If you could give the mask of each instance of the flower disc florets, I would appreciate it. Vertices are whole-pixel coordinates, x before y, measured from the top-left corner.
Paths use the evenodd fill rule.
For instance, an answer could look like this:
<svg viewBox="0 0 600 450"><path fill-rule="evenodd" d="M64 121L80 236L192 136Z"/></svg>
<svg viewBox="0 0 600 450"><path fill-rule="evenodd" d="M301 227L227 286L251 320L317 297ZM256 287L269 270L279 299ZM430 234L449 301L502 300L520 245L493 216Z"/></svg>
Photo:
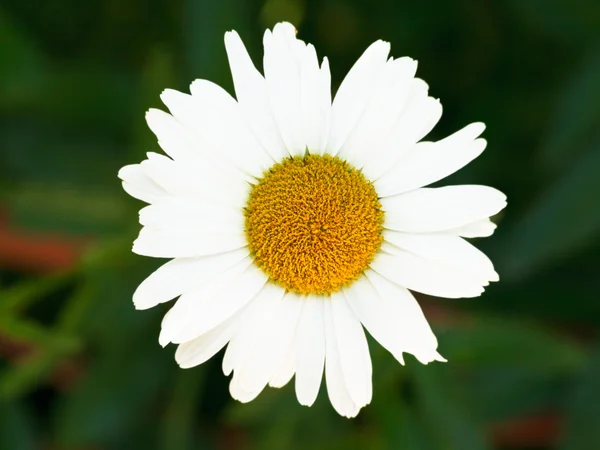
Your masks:
<svg viewBox="0 0 600 450"><path fill-rule="evenodd" d="M355 279L366 269L382 243L383 212L373 185L356 169L341 159L336 157L308 154L304 157L286 158L269 169L251 191L245 212L246 235L256 263L267 273L272 280L288 290L303 294L312 293L323 294L335 292Z"/></svg>

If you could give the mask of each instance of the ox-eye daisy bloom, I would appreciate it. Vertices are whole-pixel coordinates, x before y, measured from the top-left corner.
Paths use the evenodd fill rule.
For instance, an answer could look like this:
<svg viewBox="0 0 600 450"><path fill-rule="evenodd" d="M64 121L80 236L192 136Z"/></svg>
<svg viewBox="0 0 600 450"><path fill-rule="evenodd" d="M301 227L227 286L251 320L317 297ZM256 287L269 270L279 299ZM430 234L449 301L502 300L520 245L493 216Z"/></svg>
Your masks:
<svg viewBox="0 0 600 450"><path fill-rule="evenodd" d="M413 354L420 362L444 361L437 350L437 341L410 290L435 296L453 298L479 296L489 282L499 279L489 259L463 238L490 236L496 226L488 219L505 207L505 195L490 187L471 185L424 188L465 166L485 149L484 124L474 123L438 142L420 142L439 120L442 110L439 101L428 96L428 84L415 77L417 62L409 58L389 59L390 44L379 40L370 46L352 67L332 102L328 59L319 64L314 47L297 39L293 25L282 22L264 33L264 76L254 65L236 31L225 33L225 43L237 99L207 80L195 80L190 95L166 89L161 97L171 114L152 109L147 114L147 121L167 156L150 152L142 163L125 167L118 173L128 194L150 204L139 211L142 228L132 250L143 256L173 258L144 281L133 295L137 309L146 309L179 297L162 321L159 343L178 343L175 359L183 369L201 364L224 347L223 372L232 375L230 395L243 402L251 401L268 385L280 388L294 377L298 402L309 406L316 400L324 372L328 397L338 414L351 417L372 400L372 367L364 328L402 364L404 352Z"/></svg>

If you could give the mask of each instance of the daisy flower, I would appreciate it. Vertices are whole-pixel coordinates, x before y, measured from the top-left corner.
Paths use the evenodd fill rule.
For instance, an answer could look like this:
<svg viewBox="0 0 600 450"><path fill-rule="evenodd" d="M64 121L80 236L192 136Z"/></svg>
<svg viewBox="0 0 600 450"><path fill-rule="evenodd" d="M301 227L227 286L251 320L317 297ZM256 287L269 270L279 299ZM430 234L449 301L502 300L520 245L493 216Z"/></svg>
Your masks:
<svg viewBox="0 0 600 450"><path fill-rule="evenodd" d="M404 352L412 354L423 364L444 359L437 351L437 341L411 291L446 298L477 297L497 275L489 259L463 238L491 236L496 226L488 219L507 205L505 195L491 187L471 185L424 188L458 170L480 155L486 145L482 123L473 123L439 142L422 141L442 116L440 101L428 96L428 84L415 77L417 62L409 58L389 58L390 44L379 40L368 47L346 76L332 102L328 59L319 61L314 47L298 39L293 25L282 22L264 33L264 75L255 67L236 31L225 33L225 45L234 82L236 99L209 80L193 81L190 95L167 89L160 95L171 114L151 108L145 118L167 156L151 152L142 163L123 167L119 173L127 193L149 204L140 211L141 231L132 248L136 254L171 259L141 283L133 298L136 309L146 309L178 298L162 321L159 344L177 343L176 360L183 369L202 364L226 346L223 361L224 375L231 375L230 394L242 403L253 400L266 386L282 387L295 376L295 392L301 405L313 405L324 373L328 396L337 413L351 418L372 400L372 366L364 328L402 364Z"/></svg>

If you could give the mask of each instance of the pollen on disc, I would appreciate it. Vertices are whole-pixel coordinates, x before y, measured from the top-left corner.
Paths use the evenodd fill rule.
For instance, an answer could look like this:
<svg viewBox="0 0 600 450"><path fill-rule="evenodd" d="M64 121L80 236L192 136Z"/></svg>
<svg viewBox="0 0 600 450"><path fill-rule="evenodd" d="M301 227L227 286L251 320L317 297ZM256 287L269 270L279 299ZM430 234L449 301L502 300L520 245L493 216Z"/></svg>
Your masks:
<svg viewBox="0 0 600 450"><path fill-rule="evenodd" d="M309 154L304 157L287 158L271 167L251 190L245 210L245 229L250 249L258 266L267 273L271 281L291 291L302 294L325 294L332 293L356 280L372 261L383 240L382 233L383 215L377 194L371 182L366 179L361 172L337 157L314 155Z"/></svg>

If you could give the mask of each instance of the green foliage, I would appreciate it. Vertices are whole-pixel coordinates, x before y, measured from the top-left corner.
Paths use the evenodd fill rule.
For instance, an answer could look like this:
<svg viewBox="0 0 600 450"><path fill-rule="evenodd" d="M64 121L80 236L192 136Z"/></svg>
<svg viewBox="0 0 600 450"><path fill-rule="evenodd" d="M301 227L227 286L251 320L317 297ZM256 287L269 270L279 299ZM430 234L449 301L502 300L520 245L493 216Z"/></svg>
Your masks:
<svg viewBox="0 0 600 450"><path fill-rule="evenodd" d="M264 449L483 450L499 448L489 431L496 422L552 412L565 420L559 443L539 445L540 450L594 450L600 441L600 355L597 345L600 317L598 274L600 270L600 6L596 0L479 2L433 0L429 2L281 0L168 1L112 0L91 3L61 0L32 7L27 2L9 0L0 7L0 397L0 450L69 449ZM263 27L293 17L302 37L330 59L334 88L365 47L378 37L391 41L393 56L409 55L420 61L419 72L445 104L445 115L432 137L436 138L476 120L486 121L489 148L477 161L451 178L450 183L489 183L509 194L509 208L500 216L497 234L480 245L496 264L502 281L476 300L436 301L433 305L451 310L450 319L433 321L441 352L450 362L423 366L409 356L403 367L372 340L374 399L354 421L341 418L331 409L324 386L311 409L296 403L293 382L279 390L268 388L254 401L245 405L231 400L218 356L200 367L184 371L176 367L171 349L158 346L159 322L169 306L135 312L130 299L137 285L162 262L130 254L140 203L125 196L116 177L119 167L140 161L147 151L161 151L143 118L147 108L162 108L159 93L167 87L185 91L194 78L207 78L233 91L222 37L225 31L237 29L260 68ZM45 274L25 271L17 255L3 254L4 228L38 239L56 237L87 245L74 266ZM49 249L41 258L54 258Z"/></svg>

